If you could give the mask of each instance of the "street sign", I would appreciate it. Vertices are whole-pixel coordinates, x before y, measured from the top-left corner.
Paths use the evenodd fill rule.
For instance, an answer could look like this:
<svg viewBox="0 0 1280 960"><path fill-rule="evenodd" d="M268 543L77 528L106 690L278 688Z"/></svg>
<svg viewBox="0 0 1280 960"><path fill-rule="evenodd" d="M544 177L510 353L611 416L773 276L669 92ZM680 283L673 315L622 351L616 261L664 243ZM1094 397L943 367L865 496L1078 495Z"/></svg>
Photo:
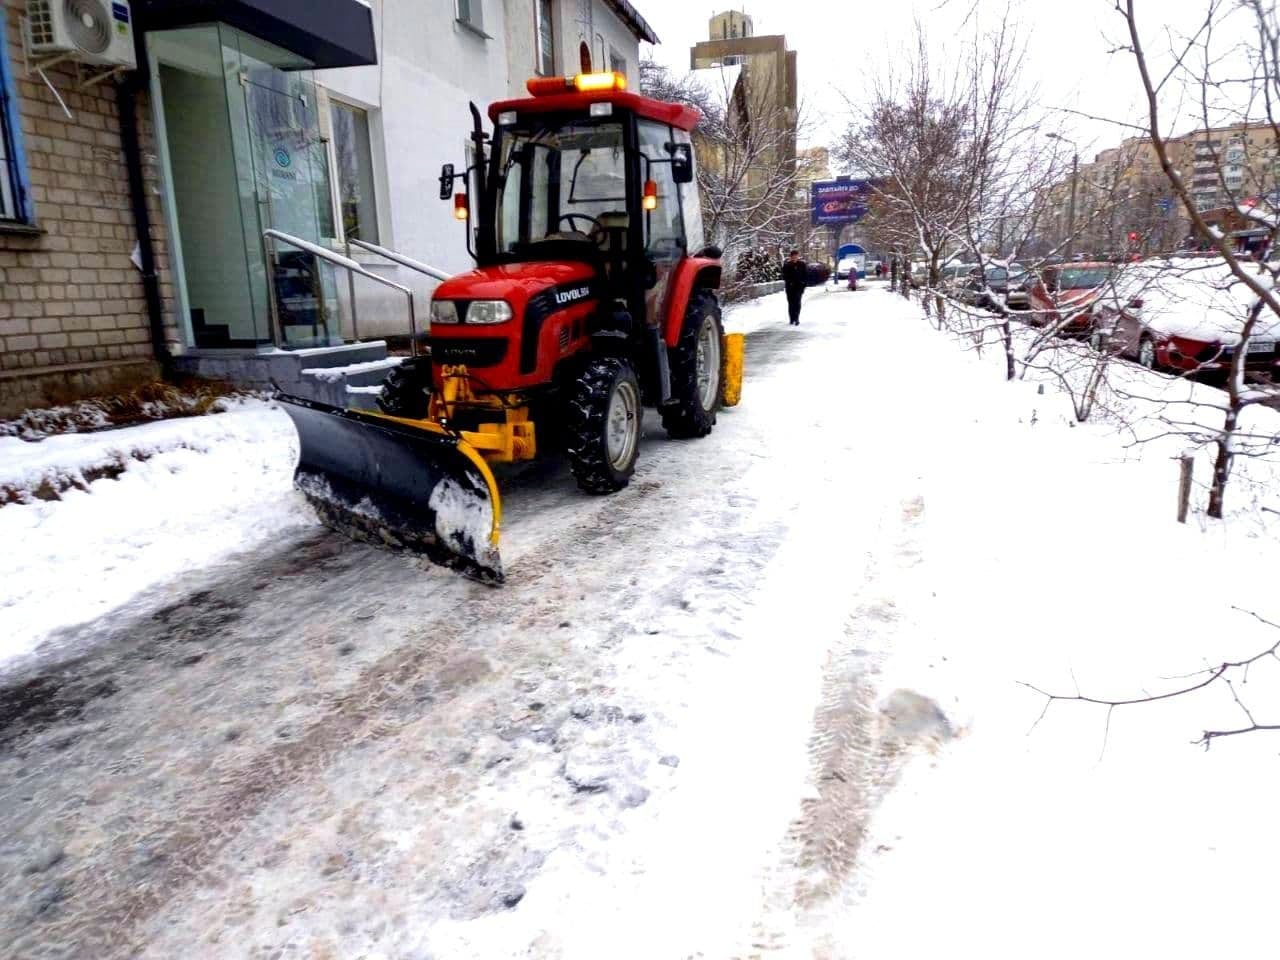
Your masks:
<svg viewBox="0 0 1280 960"><path fill-rule="evenodd" d="M843 177L833 181L816 181L811 186L812 224L817 225L837 225L857 222L866 215L873 188L871 180Z"/></svg>
<svg viewBox="0 0 1280 960"><path fill-rule="evenodd" d="M1173 209L1173 200L1170 198L1162 198L1158 201L1158 205L1162 213L1166 215Z"/></svg>

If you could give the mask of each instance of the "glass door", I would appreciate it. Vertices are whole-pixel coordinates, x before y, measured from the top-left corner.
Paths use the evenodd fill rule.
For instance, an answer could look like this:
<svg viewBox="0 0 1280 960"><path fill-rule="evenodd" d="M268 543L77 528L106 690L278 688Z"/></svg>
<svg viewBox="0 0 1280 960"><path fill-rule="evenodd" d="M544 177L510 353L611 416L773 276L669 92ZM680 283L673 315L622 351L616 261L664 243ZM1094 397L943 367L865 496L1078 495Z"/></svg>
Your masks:
<svg viewBox="0 0 1280 960"><path fill-rule="evenodd" d="M311 254L278 241L263 242L262 231L270 227L320 246L330 246L335 232L326 142L321 138L316 91L309 72L282 68L296 67L297 57L233 29L222 26L229 106L239 163L244 221L254 226L256 238L245 237L250 254L250 271L260 304L255 307L268 314L281 346L304 347L341 342L335 278L332 267Z"/></svg>

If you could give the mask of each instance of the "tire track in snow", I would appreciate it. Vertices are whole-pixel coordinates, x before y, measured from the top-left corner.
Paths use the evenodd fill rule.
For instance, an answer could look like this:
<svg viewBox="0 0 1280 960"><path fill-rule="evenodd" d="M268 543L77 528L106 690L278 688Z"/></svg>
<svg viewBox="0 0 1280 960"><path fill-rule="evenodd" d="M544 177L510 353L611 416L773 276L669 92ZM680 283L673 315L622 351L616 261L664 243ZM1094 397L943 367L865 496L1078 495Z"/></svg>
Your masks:
<svg viewBox="0 0 1280 960"><path fill-rule="evenodd" d="M934 702L909 690L896 690L883 698L877 682L880 666L893 645L911 643L911 620L895 601L895 581L909 577L923 559L919 540L925 507L922 497L903 501L889 532L884 519L868 551L866 575L837 647L830 652L809 746L812 793L801 800L800 811L783 844L780 867L774 871L764 909L750 936L751 949L739 955L755 959L774 952L792 952L806 940L805 956L841 958L808 921L844 891L855 876L865 879L870 874L863 847L874 811L896 783L905 765L922 749L934 750L953 735L947 720Z"/></svg>

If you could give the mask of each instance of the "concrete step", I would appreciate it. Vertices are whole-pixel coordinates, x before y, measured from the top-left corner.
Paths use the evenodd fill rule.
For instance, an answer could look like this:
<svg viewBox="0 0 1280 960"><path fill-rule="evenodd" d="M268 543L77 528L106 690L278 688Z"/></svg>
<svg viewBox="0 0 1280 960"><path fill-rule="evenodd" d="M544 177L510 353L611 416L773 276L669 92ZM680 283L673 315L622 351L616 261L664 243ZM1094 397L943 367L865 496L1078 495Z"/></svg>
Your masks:
<svg viewBox="0 0 1280 960"><path fill-rule="evenodd" d="M350 405L353 397L376 394L389 372L401 363L404 358L396 357L384 357L377 359L348 365L305 368L300 371L298 392L303 396L336 406L345 407Z"/></svg>
<svg viewBox="0 0 1280 960"><path fill-rule="evenodd" d="M371 386L347 386L346 391L346 409L357 409L379 411L376 400L380 386L369 385Z"/></svg>
<svg viewBox="0 0 1280 960"><path fill-rule="evenodd" d="M391 371L404 360L400 357L387 357L382 359L343 366L308 368L301 370L301 377L321 381L343 381L350 386L367 386L381 383Z"/></svg>
<svg viewBox="0 0 1280 960"><path fill-rule="evenodd" d="M346 344L335 346L279 351L290 357L297 358L299 369L308 369L341 367L387 359L387 347L385 341L378 340L362 343Z"/></svg>

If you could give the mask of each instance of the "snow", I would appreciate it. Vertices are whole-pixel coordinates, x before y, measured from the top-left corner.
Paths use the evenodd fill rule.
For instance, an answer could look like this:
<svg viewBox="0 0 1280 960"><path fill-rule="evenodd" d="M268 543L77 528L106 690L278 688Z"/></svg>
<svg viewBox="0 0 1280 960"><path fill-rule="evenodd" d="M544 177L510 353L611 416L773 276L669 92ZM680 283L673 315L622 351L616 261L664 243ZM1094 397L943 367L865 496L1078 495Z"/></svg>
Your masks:
<svg viewBox="0 0 1280 960"><path fill-rule="evenodd" d="M1204 260L1148 261L1127 267L1116 280L1114 290L1102 300L1122 306L1137 298L1142 300L1140 319L1150 329L1171 336L1178 336L1209 343L1238 344L1249 312L1257 298L1220 259ZM1265 310L1252 335L1254 339L1280 339L1280 319ZM1263 273L1258 277L1267 287L1271 285L1269 277Z"/></svg>
<svg viewBox="0 0 1280 960"><path fill-rule="evenodd" d="M284 349L279 347L262 348L255 351L259 355L299 356L304 357L310 356L331 355L334 351L336 346L322 346L318 347ZM359 346L365 348L386 347L385 341L379 340L361 341Z"/></svg>
<svg viewBox="0 0 1280 960"><path fill-rule="evenodd" d="M364 362L337 367L303 368L301 374L325 382L334 382L352 375L368 372L389 370L401 364L404 358L400 357L389 357L381 360Z"/></svg>
<svg viewBox="0 0 1280 960"><path fill-rule="evenodd" d="M633 486L613 498L582 498L554 472L511 480L504 534L507 585L496 592L356 546L325 572L273 587L260 554L242 559L247 581L264 578L260 612L241 599L239 626L209 639L206 661L110 699L143 698L128 750L148 763L145 774L95 782L92 730L61 753L34 750L0 772L50 801L20 815L21 839L0 849L0 879L27 837L55 831L104 899L82 891L17 934L37 938L44 922L86 937L125 915L112 907L160 889L128 922L140 957L282 955L487 958L1071 956L1260 957L1274 954L1275 734L1259 733L1193 746L1203 730L1245 721L1225 686L1153 705L1117 708L1046 701L1029 687L1112 698L1165 690L1207 664L1253 655L1275 642L1276 632L1236 607L1276 621L1275 458L1240 462L1223 523L1204 517L1205 450L1197 451L1194 513L1186 526L1173 521L1180 436L1157 438L1156 404L1211 425L1216 390L1123 365L1105 408L1128 420L1077 424L1061 382L1045 372L1008 384L998 349L977 357L877 283L861 290L808 291L799 329L788 328L781 294L727 308L725 330L749 334L743 401L696 444L646 436ZM267 539L258 526L312 524L289 487L294 438L282 413L256 403L227 414L92 437L95 449L66 445L61 471L100 461L112 441L151 456L58 501L0 507L0 541L24 545L0 574L29 598L0 608L0 639L25 628L26 643L93 614L90 598L123 597L188 565ZM1260 661L1235 690L1262 723L1276 722L1279 664ZM172 873L139 873L119 824L141 838L174 836ZM1280 436L1277 412L1251 408L1247 428L1261 436ZM198 737L171 715L174 701L191 710ZM85 781L55 779L71 757ZM337 640L353 644L350 659L325 656ZM129 574L113 569L110 551L124 550ZM234 742L221 735L228 713L239 724ZM229 664L248 655L250 680ZM41 763L55 780L28 782Z"/></svg>
<svg viewBox="0 0 1280 960"><path fill-rule="evenodd" d="M501 569L499 555L491 548L490 539L494 521L493 505L486 494L482 500L477 493L465 489L450 477L438 482L430 494L429 507L436 512L436 533L444 543L452 545L466 553L469 545L473 549L477 560L484 567L497 571Z"/></svg>
<svg viewBox="0 0 1280 960"><path fill-rule="evenodd" d="M55 436L36 443L0 437L0 487L24 491L29 502L0 506L0 543L20 546L0 553L0 668L34 650L58 630L91 620L129 602L134 596L195 566L204 566L251 548L284 530L313 522L303 503L288 490L297 449L292 426L283 413L257 400L236 403L225 413L146 424L109 432ZM85 483L85 472L124 466L118 477ZM36 500L30 493L46 484L62 491L58 500Z"/></svg>

